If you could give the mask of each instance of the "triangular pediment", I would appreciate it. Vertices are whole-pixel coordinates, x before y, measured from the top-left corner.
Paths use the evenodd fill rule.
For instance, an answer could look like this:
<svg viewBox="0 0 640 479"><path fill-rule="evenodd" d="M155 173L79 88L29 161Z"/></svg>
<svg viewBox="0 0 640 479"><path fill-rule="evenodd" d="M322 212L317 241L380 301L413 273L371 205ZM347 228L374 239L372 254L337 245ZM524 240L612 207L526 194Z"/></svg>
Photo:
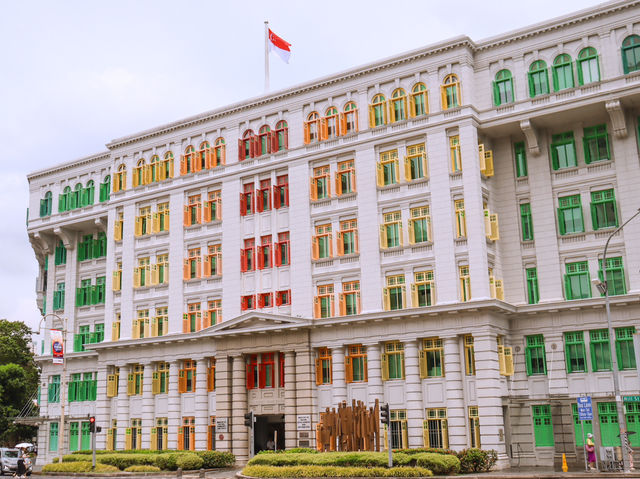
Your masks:
<svg viewBox="0 0 640 479"><path fill-rule="evenodd" d="M238 332L269 330L281 328L288 328L298 326L305 326L310 324L310 320L305 318L301 318L284 315L280 315L264 313L249 312L218 324L204 330L205 334L220 334Z"/></svg>

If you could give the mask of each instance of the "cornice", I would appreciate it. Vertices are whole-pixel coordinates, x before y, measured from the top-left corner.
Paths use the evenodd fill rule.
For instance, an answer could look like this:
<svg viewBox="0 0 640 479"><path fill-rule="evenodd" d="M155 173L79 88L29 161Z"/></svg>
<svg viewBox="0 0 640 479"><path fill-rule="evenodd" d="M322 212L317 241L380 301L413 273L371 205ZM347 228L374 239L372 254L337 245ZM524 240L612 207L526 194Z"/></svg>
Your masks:
<svg viewBox="0 0 640 479"><path fill-rule="evenodd" d="M52 168L38 170L27 175L27 178L29 182L40 177L50 175L81 166L87 165L96 161L109 159L111 155L111 151L105 151L68 162L60 164Z"/></svg>

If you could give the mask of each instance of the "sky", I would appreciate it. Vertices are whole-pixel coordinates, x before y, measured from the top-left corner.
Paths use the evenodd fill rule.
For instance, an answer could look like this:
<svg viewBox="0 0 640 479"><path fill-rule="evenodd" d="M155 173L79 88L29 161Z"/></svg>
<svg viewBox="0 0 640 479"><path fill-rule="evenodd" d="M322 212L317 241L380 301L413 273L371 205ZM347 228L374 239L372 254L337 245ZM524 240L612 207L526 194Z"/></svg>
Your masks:
<svg viewBox="0 0 640 479"><path fill-rule="evenodd" d="M0 318L23 321L36 329L40 319L35 300L37 263L26 234L25 219L28 197L27 173L106 150L105 144L110 140L264 93L264 20L268 20L272 31L293 45L289 65L271 54L271 90L278 90L460 35L466 35L476 41L602 3L590 0L539 0L534 4L523 2L458 0L455 4L439 1L324 0L318 4L290 0L229 2L198 0L168 1L164 0L56 1L0 1L0 143L3 151L0 166Z"/></svg>

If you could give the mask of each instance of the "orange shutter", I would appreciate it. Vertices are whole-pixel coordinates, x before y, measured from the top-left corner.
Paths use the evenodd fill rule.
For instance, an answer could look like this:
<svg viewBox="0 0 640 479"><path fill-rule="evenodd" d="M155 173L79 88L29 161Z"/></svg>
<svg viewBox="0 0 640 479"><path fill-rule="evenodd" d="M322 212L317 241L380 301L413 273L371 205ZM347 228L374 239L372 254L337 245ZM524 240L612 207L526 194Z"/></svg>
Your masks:
<svg viewBox="0 0 640 479"><path fill-rule="evenodd" d="M205 254L204 261L203 276L207 277L211 276L211 265L210 256Z"/></svg>
<svg viewBox="0 0 640 479"><path fill-rule="evenodd" d="M351 357L349 356L345 356L345 379L346 383L350 383L353 382L353 373Z"/></svg>
<svg viewBox="0 0 640 479"><path fill-rule="evenodd" d="M321 359L317 358L316 357L315 361L316 385L321 385L322 383L322 363Z"/></svg>
<svg viewBox="0 0 640 479"><path fill-rule="evenodd" d="M185 206L184 209L183 219L185 228L186 227L189 226L191 226L191 220L189 212L189 206Z"/></svg>
<svg viewBox="0 0 640 479"><path fill-rule="evenodd" d="M306 122L304 124L304 144L309 144L310 142L310 133L309 124L310 123Z"/></svg>
<svg viewBox="0 0 640 479"><path fill-rule="evenodd" d="M185 280L189 280L190 278L190 267L189 260L187 257L185 260L184 258L183 273L183 279Z"/></svg>

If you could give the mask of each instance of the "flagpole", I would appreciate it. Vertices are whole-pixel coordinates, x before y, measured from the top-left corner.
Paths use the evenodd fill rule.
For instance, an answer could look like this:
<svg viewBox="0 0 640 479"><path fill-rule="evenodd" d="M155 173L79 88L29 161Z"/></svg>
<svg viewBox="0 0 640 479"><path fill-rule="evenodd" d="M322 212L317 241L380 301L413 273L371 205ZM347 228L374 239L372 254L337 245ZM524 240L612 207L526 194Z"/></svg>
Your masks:
<svg viewBox="0 0 640 479"><path fill-rule="evenodd" d="M268 21L265 21L265 57L264 61L265 67L265 76L264 80L265 88L264 86L265 92L268 92L269 88L269 37L268 33L269 33Z"/></svg>

